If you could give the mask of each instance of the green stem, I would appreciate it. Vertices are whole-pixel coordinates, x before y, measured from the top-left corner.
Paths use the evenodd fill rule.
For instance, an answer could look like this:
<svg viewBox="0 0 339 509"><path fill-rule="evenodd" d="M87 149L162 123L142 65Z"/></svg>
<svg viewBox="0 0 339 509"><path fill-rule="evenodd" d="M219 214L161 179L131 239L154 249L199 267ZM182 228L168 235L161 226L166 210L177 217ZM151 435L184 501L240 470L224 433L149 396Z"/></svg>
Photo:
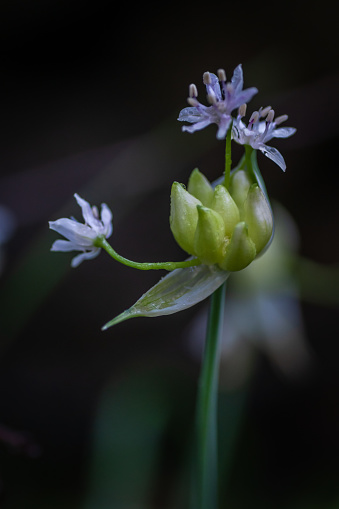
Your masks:
<svg viewBox="0 0 339 509"><path fill-rule="evenodd" d="M224 181L224 185L228 190L230 186L230 176L232 160L231 159L231 142L232 122L227 132L226 138L225 155L225 170Z"/></svg>
<svg viewBox="0 0 339 509"><path fill-rule="evenodd" d="M250 145L245 145L247 144L244 145L245 151L245 160L248 173L254 180L256 180L253 168L252 162L252 158L253 152L255 156L256 154L256 153Z"/></svg>
<svg viewBox="0 0 339 509"><path fill-rule="evenodd" d="M196 450L197 456L195 464L195 472L192 508L197 509L216 509L218 502L217 433L217 406L220 348L224 312L225 292L225 283L211 295L208 324L207 328L205 349L197 396L196 433Z"/></svg>
<svg viewBox="0 0 339 509"><path fill-rule="evenodd" d="M256 181L265 195L268 202L270 203L265 183L258 166L257 159L257 151L252 149L252 153L250 153L250 157L251 171Z"/></svg>
<svg viewBox="0 0 339 509"><path fill-rule="evenodd" d="M179 268L183 268L195 266L200 265L201 261L196 258L180 262L135 262L131 260L125 258L117 253L107 241L104 237L98 237L95 242L95 246L102 248L113 258L117 261L127 266L141 270L158 270L163 269L168 271L172 271Z"/></svg>

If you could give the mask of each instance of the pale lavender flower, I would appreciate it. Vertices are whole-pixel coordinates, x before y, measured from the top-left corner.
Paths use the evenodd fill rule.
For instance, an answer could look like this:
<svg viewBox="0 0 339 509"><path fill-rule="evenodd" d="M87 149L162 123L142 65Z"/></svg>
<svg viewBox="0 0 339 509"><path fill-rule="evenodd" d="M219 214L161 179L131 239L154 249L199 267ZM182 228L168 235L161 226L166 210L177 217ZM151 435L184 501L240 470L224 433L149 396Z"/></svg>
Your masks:
<svg viewBox="0 0 339 509"><path fill-rule="evenodd" d="M295 133L296 129L291 127L279 128L275 127L288 119L288 115L282 115L274 120L274 111L270 107L262 108L251 115L248 126L242 121L242 117L246 114L246 103L239 108L238 117L233 121L232 128L232 138L238 143L244 145L250 145L254 150L259 150L266 156L272 160L285 172L286 166L283 156L276 148L268 146L266 143L273 138L285 138L289 137ZM266 116L266 121L262 119Z"/></svg>
<svg viewBox="0 0 339 509"><path fill-rule="evenodd" d="M181 121L185 121L194 125L190 126L183 126L182 130L192 133L214 123L218 125L217 138L221 140L225 138L232 119L231 114L234 109L238 108L241 104L246 103L259 91L254 87L243 90L243 73L241 64L239 64L234 71L231 82L226 83L226 75L224 69L219 69L216 75L205 71L202 82L206 85L207 99L211 106L202 105L197 99L198 93L195 85L191 84L189 88L189 95L188 102L191 106L182 109L177 120Z"/></svg>
<svg viewBox="0 0 339 509"><path fill-rule="evenodd" d="M49 221L49 227L65 237L67 240L56 240L51 247L51 251L82 251L82 253L73 258L71 263L72 267L77 267L83 260L95 258L99 254L101 249L95 246L95 240L99 237L109 238L113 231L112 220L112 213L106 204L102 204L101 209L101 220L96 207L91 207L89 203L76 194L74 194L75 199L82 210L82 214L86 224L79 223L76 219L62 218L56 221Z"/></svg>

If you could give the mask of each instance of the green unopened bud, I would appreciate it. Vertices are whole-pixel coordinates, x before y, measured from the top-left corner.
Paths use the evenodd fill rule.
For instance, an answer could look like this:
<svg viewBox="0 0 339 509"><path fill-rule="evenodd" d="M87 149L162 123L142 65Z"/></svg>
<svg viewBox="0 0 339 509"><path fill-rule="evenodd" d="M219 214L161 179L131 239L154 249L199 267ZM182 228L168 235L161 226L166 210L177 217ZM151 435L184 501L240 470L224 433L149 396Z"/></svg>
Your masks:
<svg viewBox="0 0 339 509"><path fill-rule="evenodd" d="M239 210L236 204L227 189L222 185L217 185L215 188L213 198L211 205L211 208L215 211L220 214L223 219L225 226L225 235L230 238L235 226L240 220Z"/></svg>
<svg viewBox="0 0 339 509"><path fill-rule="evenodd" d="M257 184L253 184L250 189L244 205L244 218L248 226L249 237L252 239L256 247L257 254L261 252L271 238L273 227L273 216L269 205L263 193Z"/></svg>
<svg viewBox="0 0 339 509"><path fill-rule="evenodd" d="M197 206L202 204L199 200L186 191L182 185L177 182L174 182L171 191L171 201L170 226L175 239L181 248L189 254L194 254L194 238L198 220L198 213Z"/></svg>
<svg viewBox="0 0 339 509"><path fill-rule="evenodd" d="M222 269L230 271L238 271L243 269L249 265L254 259L256 255L256 249L254 243L249 236L247 226L245 222L241 222L236 225L230 242L227 247L226 255L221 263L218 263Z"/></svg>
<svg viewBox="0 0 339 509"><path fill-rule="evenodd" d="M204 264L213 264L218 263L224 258L225 244L225 228L223 219L218 213L211 209L203 206L197 206L198 216L198 221L194 241L194 248L195 254Z"/></svg>
<svg viewBox="0 0 339 509"><path fill-rule="evenodd" d="M244 203L246 199L249 189L251 185L251 182L247 174L244 170L240 170L231 176L230 193L232 197L239 209L241 219L243 219L244 210L243 209Z"/></svg>
<svg viewBox="0 0 339 509"><path fill-rule="evenodd" d="M196 168L192 172L189 178L187 189L188 192L201 201L202 204L209 208L213 198L213 189L210 183L206 177Z"/></svg>

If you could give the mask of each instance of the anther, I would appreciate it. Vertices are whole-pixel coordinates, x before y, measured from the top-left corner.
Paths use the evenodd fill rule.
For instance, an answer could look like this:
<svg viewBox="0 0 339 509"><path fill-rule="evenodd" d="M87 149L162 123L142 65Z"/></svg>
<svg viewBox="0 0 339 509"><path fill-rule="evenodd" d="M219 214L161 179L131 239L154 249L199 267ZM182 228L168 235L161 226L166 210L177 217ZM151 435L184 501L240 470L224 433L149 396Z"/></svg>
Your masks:
<svg viewBox="0 0 339 509"><path fill-rule="evenodd" d="M266 119L266 123L267 122L269 123L273 121L275 113L273 109L270 109L270 110L267 115Z"/></svg>
<svg viewBox="0 0 339 509"><path fill-rule="evenodd" d="M262 118L266 116L269 112L271 110L271 106L266 106L268 107L262 108L258 111L260 111L260 115Z"/></svg>
<svg viewBox="0 0 339 509"><path fill-rule="evenodd" d="M231 83L227 83L226 85L226 89L228 93L233 94L234 92L234 88L232 84Z"/></svg>
<svg viewBox="0 0 339 509"><path fill-rule="evenodd" d="M245 102L244 104L243 104L239 107L238 112L239 117L241 117L241 118L245 116L246 115L247 105Z"/></svg>
<svg viewBox="0 0 339 509"><path fill-rule="evenodd" d="M206 85L210 85L212 82L211 77L209 72L205 72L203 75L203 83Z"/></svg>
<svg viewBox="0 0 339 509"><path fill-rule="evenodd" d="M217 103L217 99L215 95L216 94L211 93L207 95L207 99L210 104L212 105Z"/></svg>
<svg viewBox="0 0 339 509"><path fill-rule="evenodd" d="M219 69L217 72L218 78L220 82L226 82L226 74L224 69Z"/></svg>
<svg viewBox="0 0 339 509"><path fill-rule="evenodd" d="M288 115L285 114L280 116L275 119L275 124L278 125L284 122L288 119Z"/></svg>
<svg viewBox="0 0 339 509"><path fill-rule="evenodd" d="M252 124L257 122L259 119L259 115L258 111L254 111L251 116L249 121L249 125L253 125Z"/></svg>
<svg viewBox="0 0 339 509"><path fill-rule="evenodd" d="M189 97L194 98L195 98L199 95L198 94L197 88L195 84L190 84L189 87Z"/></svg>
<svg viewBox="0 0 339 509"><path fill-rule="evenodd" d="M96 219L99 219L100 215L99 217L99 212L97 207L96 206L92 206L92 210L93 214Z"/></svg>

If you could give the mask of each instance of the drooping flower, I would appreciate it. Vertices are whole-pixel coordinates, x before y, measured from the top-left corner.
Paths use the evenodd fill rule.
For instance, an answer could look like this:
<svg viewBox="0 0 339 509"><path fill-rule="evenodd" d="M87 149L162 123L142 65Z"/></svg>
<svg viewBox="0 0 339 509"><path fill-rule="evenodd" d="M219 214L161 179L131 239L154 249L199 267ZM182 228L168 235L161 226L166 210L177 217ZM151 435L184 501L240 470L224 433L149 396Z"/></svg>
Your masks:
<svg viewBox="0 0 339 509"><path fill-rule="evenodd" d="M109 238L113 231L112 220L112 213L106 204L102 204L101 209L101 218L99 218L99 213L96 207L91 207L89 203L83 199L78 194L74 194L75 199L82 210L82 214L86 224L79 223L76 219L62 218L58 220L49 222L49 227L53 230L64 236L67 240L56 240L51 247L51 251L61 251L65 252L72 251L82 251L82 253L73 258L71 263L72 267L77 267L83 260L95 258L99 254L101 249L95 245L95 240L99 237Z"/></svg>
<svg viewBox="0 0 339 509"><path fill-rule="evenodd" d="M295 133L296 129L291 127L279 128L276 127L288 119L288 115L283 115L274 119L275 111L269 107L262 108L252 113L249 122L247 126L242 120L246 113L246 104L242 104L239 109L237 118L233 121L232 128L232 139L238 143L244 145L249 145L254 149L259 150L266 156L272 160L285 172L286 166L283 156L277 149L265 144L273 138L285 138L289 137Z"/></svg>
<svg viewBox="0 0 339 509"><path fill-rule="evenodd" d="M217 139L225 139L232 118L231 114L234 109L238 108L241 104L246 103L258 92L257 88L253 87L243 90L243 73L241 64L239 64L234 71L231 82L226 82L226 75L224 69L219 69L216 75L205 71L202 82L206 85L207 99L211 106L206 106L200 103L197 99L198 93L195 85L191 84L189 88L189 95L188 102L190 106L182 109L177 120L189 122L194 125L189 126L183 126L182 130L192 133L196 131L200 130L213 123L218 124Z"/></svg>

